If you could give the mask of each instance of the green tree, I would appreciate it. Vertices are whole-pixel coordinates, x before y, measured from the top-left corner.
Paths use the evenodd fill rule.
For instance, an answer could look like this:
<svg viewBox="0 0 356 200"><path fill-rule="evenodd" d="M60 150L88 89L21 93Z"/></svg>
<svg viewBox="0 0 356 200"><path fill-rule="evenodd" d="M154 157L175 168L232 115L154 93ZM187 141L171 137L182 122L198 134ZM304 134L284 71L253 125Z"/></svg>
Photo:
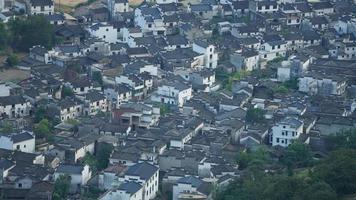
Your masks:
<svg viewBox="0 0 356 200"><path fill-rule="evenodd" d="M68 175L60 175L56 180L54 185L54 189L53 198L55 200L65 200L68 195L70 188L71 177Z"/></svg>
<svg viewBox="0 0 356 200"><path fill-rule="evenodd" d="M73 90L71 88L64 86L62 89L62 94L61 92L62 98L73 96L74 94Z"/></svg>
<svg viewBox="0 0 356 200"><path fill-rule="evenodd" d="M351 194L356 191L356 172L355 168L356 164L356 150L352 149L341 149L339 150L333 151L327 159L323 161L318 165L317 165L313 171L313 175L317 178L324 180L328 184L340 195Z"/></svg>
<svg viewBox="0 0 356 200"><path fill-rule="evenodd" d="M46 115L46 111L45 107L41 106L37 109L36 110L34 114L34 121L35 123L39 123L42 119L44 119Z"/></svg>
<svg viewBox="0 0 356 200"><path fill-rule="evenodd" d="M93 72L92 77L92 79L101 85L103 85L103 81L102 76L100 72Z"/></svg>
<svg viewBox="0 0 356 200"><path fill-rule="evenodd" d="M307 145L300 142L294 142L288 147L283 156L281 159L281 163L285 165L289 168L306 167L310 166L313 160L310 148Z"/></svg>
<svg viewBox="0 0 356 200"><path fill-rule="evenodd" d="M37 15L35 16L30 16L26 18L17 18L9 22L9 28L13 37L13 47L14 47L21 51L28 51L32 47L36 45L41 45L48 49L52 48L54 44L54 26L47 21L44 16Z"/></svg>
<svg viewBox="0 0 356 200"><path fill-rule="evenodd" d="M0 50L2 50L6 48L9 42L9 37L10 39L9 32L6 28L5 24L4 24L0 22Z"/></svg>
<svg viewBox="0 0 356 200"><path fill-rule="evenodd" d="M7 122L3 122L0 129L0 133L12 133L14 131L12 126L11 124Z"/></svg>
<svg viewBox="0 0 356 200"><path fill-rule="evenodd" d="M49 139L51 135L51 126L50 122L46 119L42 119L38 124L35 124L34 128L34 132L36 135L36 137Z"/></svg>
<svg viewBox="0 0 356 200"><path fill-rule="evenodd" d="M110 144L105 143L101 143L101 145L99 145L97 155L96 153L97 163L98 163L97 168L98 170L102 170L106 168L108 165L110 156L112 152L113 148L114 147Z"/></svg>
<svg viewBox="0 0 356 200"><path fill-rule="evenodd" d="M254 151L248 150L243 152L239 152L236 157L236 160L239 166L239 169L246 169L247 167L251 167L256 166L261 167L265 164L266 164L270 163L271 159L269 152L263 147L261 147Z"/></svg>
<svg viewBox="0 0 356 200"><path fill-rule="evenodd" d="M252 123L256 122L259 123L264 121L265 119L264 117L265 111L259 108L250 108L252 109L248 109L246 115L246 121Z"/></svg>
<svg viewBox="0 0 356 200"><path fill-rule="evenodd" d="M83 158L83 163L87 164L88 166L89 164L90 169L94 171L95 173L97 170L98 163L96 157L88 152L87 152Z"/></svg>
<svg viewBox="0 0 356 200"><path fill-rule="evenodd" d="M328 136L326 139L328 144L330 144L329 148L330 150L334 150L343 148L350 149L356 149L356 128L353 129L352 129L341 131L339 132L334 135Z"/></svg>
<svg viewBox="0 0 356 200"><path fill-rule="evenodd" d="M14 54L11 54L7 57L6 62L9 67L13 67L17 65L19 61L18 57Z"/></svg>

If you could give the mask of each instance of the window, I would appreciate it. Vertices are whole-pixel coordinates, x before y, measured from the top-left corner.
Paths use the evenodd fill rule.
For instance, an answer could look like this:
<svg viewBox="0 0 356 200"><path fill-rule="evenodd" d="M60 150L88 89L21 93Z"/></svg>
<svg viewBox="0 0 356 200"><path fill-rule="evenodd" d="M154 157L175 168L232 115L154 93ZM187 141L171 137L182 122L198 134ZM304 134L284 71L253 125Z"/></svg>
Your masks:
<svg viewBox="0 0 356 200"><path fill-rule="evenodd" d="M279 143L279 138L276 138L276 142Z"/></svg>
<svg viewBox="0 0 356 200"><path fill-rule="evenodd" d="M278 45L278 49L282 48L280 47L282 46Z"/></svg>
<svg viewBox="0 0 356 200"><path fill-rule="evenodd" d="M24 145L24 148L26 148L26 145Z"/></svg>
<svg viewBox="0 0 356 200"><path fill-rule="evenodd" d="M18 150L20 150L20 145L17 145L16 148Z"/></svg>
<svg viewBox="0 0 356 200"><path fill-rule="evenodd" d="M106 37L104 34L103 38L105 39Z"/></svg>
<svg viewBox="0 0 356 200"><path fill-rule="evenodd" d="M108 27L107 29L106 27L106 31L109 31Z"/></svg>
<svg viewBox="0 0 356 200"><path fill-rule="evenodd" d="M148 28L152 28L152 24L148 24Z"/></svg>
<svg viewBox="0 0 356 200"><path fill-rule="evenodd" d="M99 102L100 101L96 102L96 105L99 106Z"/></svg>
<svg viewBox="0 0 356 200"><path fill-rule="evenodd" d="M267 58L267 54L266 55L265 53L264 58Z"/></svg>
<svg viewBox="0 0 356 200"><path fill-rule="evenodd" d="M273 9L277 9L277 5L275 5L274 4Z"/></svg>
<svg viewBox="0 0 356 200"><path fill-rule="evenodd" d="M19 183L18 186L18 188L22 188L22 183Z"/></svg>
<svg viewBox="0 0 356 200"><path fill-rule="evenodd" d="M262 10L262 6L258 6L258 10Z"/></svg>
<svg viewBox="0 0 356 200"><path fill-rule="evenodd" d="M272 50L276 49L275 48L275 46L272 46Z"/></svg>

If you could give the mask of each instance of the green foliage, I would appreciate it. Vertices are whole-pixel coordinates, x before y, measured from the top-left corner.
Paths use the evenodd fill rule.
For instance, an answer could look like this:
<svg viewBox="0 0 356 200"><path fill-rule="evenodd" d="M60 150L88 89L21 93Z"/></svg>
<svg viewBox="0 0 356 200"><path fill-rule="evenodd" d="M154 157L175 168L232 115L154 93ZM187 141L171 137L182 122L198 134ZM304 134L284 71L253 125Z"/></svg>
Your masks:
<svg viewBox="0 0 356 200"><path fill-rule="evenodd" d="M35 123L39 123L43 118L44 120L46 115L46 111L45 107L41 106L37 109L36 110L34 114L34 121Z"/></svg>
<svg viewBox="0 0 356 200"><path fill-rule="evenodd" d="M239 169L243 170L249 167L260 166L264 166L262 165L270 163L271 159L271 158L268 152L265 148L261 147L260 149L259 147L256 151L252 151L248 150L243 152L239 152L237 155L236 160L239 166Z"/></svg>
<svg viewBox="0 0 356 200"><path fill-rule="evenodd" d="M355 149L356 151L356 128L353 129L347 130L346 130L339 132L334 135L329 136L326 138L328 142L327 143L331 144L330 149L330 150L334 150L343 148L350 149Z"/></svg>
<svg viewBox="0 0 356 200"><path fill-rule="evenodd" d="M10 67L15 67L19 62L19 61L18 57L14 54L11 54L7 57L6 62L9 68Z"/></svg>
<svg viewBox="0 0 356 200"><path fill-rule="evenodd" d="M8 30L6 28L5 24L4 24L0 22L0 50L1 50L5 49L8 45L10 39L10 35Z"/></svg>
<svg viewBox="0 0 356 200"><path fill-rule="evenodd" d="M103 143L98 147L97 155L96 153L97 163L97 168L98 170L102 170L106 168L108 165L110 156L113 149L113 146L111 144Z"/></svg>
<svg viewBox="0 0 356 200"><path fill-rule="evenodd" d="M274 86L273 91L274 93L285 94L287 94L289 92L288 88L283 85L280 85L275 87Z"/></svg>
<svg viewBox="0 0 356 200"><path fill-rule="evenodd" d="M311 200L320 200L318 199L327 200L336 200L337 196L330 186L324 182L320 181L316 181L295 177L279 175L271 175L260 173L249 173L244 179L237 181L228 187L226 191L217 195L216 200L258 200L262 199L267 200L282 200L287 199L296 200L300 199Z"/></svg>
<svg viewBox="0 0 356 200"><path fill-rule="evenodd" d="M93 172L96 172L97 170L98 162L95 156L91 154L88 152L87 152L84 157L83 159L83 163L87 164Z"/></svg>
<svg viewBox="0 0 356 200"><path fill-rule="evenodd" d="M54 44L54 26L49 23L45 18L46 17L35 15L37 16L30 16L27 18L17 18L9 22L9 29L13 39L12 42L12 46L17 49L21 51L27 52L30 48L36 45L41 45L48 49L52 48Z"/></svg>
<svg viewBox="0 0 356 200"><path fill-rule="evenodd" d="M269 155L258 152L251 152L239 153L237 156L237 161L244 172L242 178L237 180L233 183L224 191L219 191L215 199L220 200L257 200L261 199L268 200L284 199L299 200L329 200L344 199L344 195L354 194L356 190L356 169L355 171L356 161L355 130L349 130L338 133L334 136L329 137L329 142L335 143L330 148L331 152L327 158L319 160L314 160L308 146L302 143L294 142L282 153L282 157L279 162L269 159L265 159L264 155ZM267 165L282 163L285 168L274 173L265 173L265 167L259 167L267 163ZM289 171L301 173L284 173Z"/></svg>
<svg viewBox="0 0 356 200"><path fill-rule="evenodd" d="M93 72L92 77L92 79L101 85L103 85L103 83L102 74L99 72Z"/></svg>
<svg viewBox="0 0 356 200"><path fill-rule="evenodd" d="M102 192L101 190L96 187L90 186L89 187L89 188L85 190L86 191L81 194L81 198L79 199L86 200L97 200Z"/></svg>
<svg viewBox="0 0 356 200"><path fill-rule="evenodd" d="M291 79L289 80L284 82L283 85L285 87L288 89L290 89L297 90L298 88L298 79L296 78Z"/></svg>
<svg viewBox="0 0 356 200"><path fill-rule="evenodd" d="M281 163L283 164L289 168L294 168L307 167L311 165L313 161L313 160L310 148L306 144L298 142L294 142L289 146L281 159Z"/></svg>
<svg viewBox="0 0 356 200"><path fill-rule="evenodd" d="M73 96L74 96L74 94L73 90L69 87L64 86L62 89L62 93L61 94L62 98Z"/></svg>
<svg viewBox="0 0 356 200"><path fill-rule="evenodd" d="M51 135L51 126L50 122L46 119L42 119L39 123L34 125L34 132L38 138L43 138L50 139Z"/></svg>
<svg viewBox="0 0 356 200"><path fill-rule="evenodd" d="M246 113L246 121L251 123L255 123L255 122L259 123L264 121L265 119L264 117L265 111L259 108L250 108L252 109L248 109Z"/></svg>
<svg viewBox="0 0 356 200"><path fill-rule="evenodd" d="M171 112L171 108L169 104L161 104L160 107L160 113L162 116L166 115L166 114Z"/></svg>
<svg viewBox="0 0 356 200"><path fill-rule="evenodd" d="M57 179L54 184L54 187L53 200L65 200L69 192L70 188L71 177L68 175L60 175Z"/></svg>
<svg viewBox="0 0 356 200"><path fill-rule="evenodd" d="M355 170L356 162L356 150L352 149L338 149L340 150L333 151L329 157L325 160L318 164L313 171L313 175L317 178L323 180L327 183L340 195L351 194L356 191L356 168Z"/></svg>
<svg viewBox="0 0 356 200"><path fill-rule="evenodd" d="M4 122L1 124L0 131L0 133L6 133L4 134L11 133L14 131L12 125L10 123Z"/></svg>
<svg viewBox="0 0 356 200"><path fill-rule="evenodd" d="M70 119L66 120L66 124L67 122L68 124L76 126L80 124L81 123L77 120L75 119Z"/></svg>
<svg viewBox="0 0 356 200"><path fill-rule="evenodd" d="M230 73L230 74L224 71L223 69L219 68L216 71L216 79L220 81L223 87L223 89L226 89L230 91L232 90L232 86L233 82L241 79L249 75L251 73L249 72L244 70L238 71L240 72L236 72Z"/></svg>

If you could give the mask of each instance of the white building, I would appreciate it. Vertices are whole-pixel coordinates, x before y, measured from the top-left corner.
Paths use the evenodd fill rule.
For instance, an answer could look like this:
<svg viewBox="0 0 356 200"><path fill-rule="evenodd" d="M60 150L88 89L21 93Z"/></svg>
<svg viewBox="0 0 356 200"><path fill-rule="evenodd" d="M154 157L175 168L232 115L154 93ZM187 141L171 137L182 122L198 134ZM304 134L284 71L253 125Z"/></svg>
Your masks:
<svg viewBox="0 0 356 200"><path fill-rule="evenodd" d="M52 0L28 0L27 4L28 14L33 15L50 15L54 14L54 4Z"/></svg>
<svg viewBox="0 0 356 200"><path fill-rule="evenodd" d="M87 116L90 115L95 115L99 112L104 112L108 111L108 105L107 101L106 96L98 91L94 90L90 91L86 94L82 96L77 96L84 101L84 103L83 114Z"/></svg>
<svg viewBox="0 0 356 200"><path fill-rule="evenodd" d="M0 138L0 148L2 149L6 149L15 151L19 151L29 153L34 153L35 151L35 135L31 132L24 131L24 132L7 135L1 135Z"/></svg>
<svg viewBox="0 0 356 200"><path fill-rule="evenodd" d="M74 119L82 115L83 113L83 108L84 106L82 102L80 102L76 99L68 99L68 98L58 102L57 107L59 114L59 118L62 122L70 119Z"/></svg>
<svg viewBox="0 0 356 200"><path fill-rule="evenodd" d="M178 3L178 0L156 0L155 2L158 4L165 4Z"/></svg>
<svg viewBox="0 0 356 200"><path fill-rule="evenodd" d="M340 95L344 94L347 85L345 79L342 77L335 75L329 76L317 74L317 71L312 74L303 76L298 79L298 84L299 90L300 92L304 92L310 94L332 95Z"/></svg>
<svg viewBox="0 0 356 200"><path fill-rule="evenodd" d="M102 39L104 41L110 43L114 43L118 42L118 33L116 28L115 28L111 25L104 23L96 23L88 28L88 32L89 32L91 36Z"/></svg>
<svg viewBox="0 0 356 200"><path fill-rule="evenodd" d="M108 0L107 2L109 13L110 11L111 16L115 18L119 13L123 13L131 11L128 0Z"/></svg>
<svg viewBox="0 0 356 200"><path fill-rule="evenodd" d="M140 7L135 9L135 20L134 18L135 24L135 25L139 26L143 32L153 32L154 35L165 35L166 31L163 20L162 15L160 11L157 7Z"/></svg>
<svg viewBox="0 0 356 200"><path fill-rule="evenodd" d="M5 5L5 1L4 0L0 0L0 13L3 9L4 10Z"/></svg>
<svg viewBox="0 0 356 200"><path fill-rule="evenodd" d="M214 70L217 66L218 59L218 55L215 51L215 46L207 43L203 41L195 41L193 44L193 51L199 54L203 54L204 56L204 67L209 68L213 68Z"/></svg>
<svg viewBox="0 0 356 200"><path fill-rule="evenodd" d="M54 175L55 180L56 180L62 175L69 175L71 179L71 184L70 191L72 192L76 192L80 191L81 186L85 186L91 177L91 172L89 166L87 165L81 166L83 165L75 165L63 164L59 166L58 167L55 172Z"/></svg>
<svg viewBox="0 0 356 200"><path fill-rule="evenodd" d="M291 144L294 140L298 139L303 132L303 122L295 118L285 118L285 119L278 123L274 126L272 128L272 146L276 146L278 145L284 147L286 147Z"/></svg>
<svg viewBox="0 0 356 200"><path fill-rule="evenodd" d="M192 98L192 87L185 84L179 81L172 81L170 82L166 82L159 86L156 92L151 96L151 100L157 102L168 104L177 105L180 107L182 107L184 103Z"/></svg>
<svg viewBox="0 0 356 200"><path fill-rule="evenodd" d="M287 46L286 42L282 41L273 41L271 42L267 42L261 46L261 52L260 50L261 58L262 59L266 59L264 60L270 61L276 58L286 56Z"/></svg>
<svg viewBox="0 0 356 200"><path fill-rule="evenodd" d="M129 167L125 173L124 177L120 178L119 182L126 182L133 181L143 186L142 190L143 194L142 200L147 200L155 198L158 191L159 183L159 168L151 164L146 162L142 162Z"/></svg>
<svg viewBox="0 0 356 200"><path fill-rule="evenodd" d="M11 88L9 84L7 83L1 83L0 81L0 97L10 96L10 90Z"/></svg>
<svg viewBox="0 0 356 200"><path fill-rule="evenodd" d="M30 115L32 106L30 102L25 99L24 97L20 96L6 96L4 97L0 97L0 117L3 117L16 118L28 116Z"/></svg>
<svg viewBox="0 0 356 200"><path fill-rule="evenodd" d="M121 185L117 188L112 190L110 190L102 195L103 196L99 197L99 200L143 200L143 186L140 184L136 182L130 181L131 182L127 182L120 184Z"/></svg>
<svg viewBox="0 0 356 200"><path fill-rule="evenodd" d="M126 84L117 84L116 86L112 87L108 87L104 89L104 93L108 101L111 102L111 105L116 104L117 107L124 102L128 102L132 97L132 90L130 86Z"/></svg>

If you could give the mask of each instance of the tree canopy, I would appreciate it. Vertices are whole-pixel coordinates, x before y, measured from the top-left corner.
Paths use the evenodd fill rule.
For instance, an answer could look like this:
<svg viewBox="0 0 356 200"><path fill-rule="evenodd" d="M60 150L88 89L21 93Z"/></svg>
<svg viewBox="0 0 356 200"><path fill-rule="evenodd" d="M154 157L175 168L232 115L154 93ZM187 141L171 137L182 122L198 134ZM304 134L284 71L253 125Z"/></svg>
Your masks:
<svg viewBox="0 0 356 200"><path fill-rule="evenodd" d="M68 194L70 189L71 177L68 175L60 175L56 180L54 184L54 187L53 200L62 200L66 199L66 198Z"/></svg>

